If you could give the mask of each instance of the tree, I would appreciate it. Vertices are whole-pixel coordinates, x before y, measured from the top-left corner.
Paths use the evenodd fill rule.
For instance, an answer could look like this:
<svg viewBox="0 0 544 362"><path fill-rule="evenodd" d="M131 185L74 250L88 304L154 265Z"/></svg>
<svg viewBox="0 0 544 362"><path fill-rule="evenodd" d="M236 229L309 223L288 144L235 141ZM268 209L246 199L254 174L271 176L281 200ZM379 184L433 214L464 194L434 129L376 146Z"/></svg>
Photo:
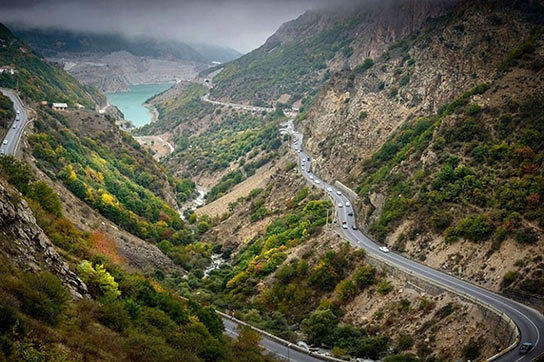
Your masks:
<svg viewBox="0 0 544 362"><path fill-rule="evenodd" d="M354 281L359 289L363 289L372 285L375 283L376 270L372 267L368 265L363 266L358 268L354 276Z"/></svg>
<svg viewBox="0 0 544 362"><path fill-rule="evenodd" d="M351 279L345 279L339 283L336 287L335 290L337 294L340 301L343 302L347 302L354 298L357 294L357 289L355 285Z"/></svg>
<svg viewBox="0 0 544 362"><path fill-rule="evenodd" d="M215 309L209 306L207 306L202 308L198 311L197 315L199 319L206 327L212 336L216 337L216 338L220 336L223 332L225 328L221 319L217 313L216 313Z"/></svg>
<svg viewBox="0 0 544 362"><path fill-rule="evenodd" d="M309 317L302 321L301 328L310 343L321 345L330 343L330 337L332 332L338 323L338 317L329 309L324 310L319 310L311 313Z"/></svg>

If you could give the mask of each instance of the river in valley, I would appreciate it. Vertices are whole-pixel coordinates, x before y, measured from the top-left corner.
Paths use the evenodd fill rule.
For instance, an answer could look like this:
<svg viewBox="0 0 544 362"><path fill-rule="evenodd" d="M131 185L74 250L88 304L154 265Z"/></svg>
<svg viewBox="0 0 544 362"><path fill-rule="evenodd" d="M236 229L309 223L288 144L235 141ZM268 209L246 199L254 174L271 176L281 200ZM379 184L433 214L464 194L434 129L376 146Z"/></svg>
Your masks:
<svg viewBox="0 0 544 362"><path fill-rule="evenodd" d="M131 85L129 91L110 93L106 93L106 96L109 103L116 106L124 115L124 119L131 121L136 127L140 127L151 122L152 116L148 108L144 107L144 102L153 96L158 94L166 90L171 87L174 83L160 83L158 84Z"/></svg>

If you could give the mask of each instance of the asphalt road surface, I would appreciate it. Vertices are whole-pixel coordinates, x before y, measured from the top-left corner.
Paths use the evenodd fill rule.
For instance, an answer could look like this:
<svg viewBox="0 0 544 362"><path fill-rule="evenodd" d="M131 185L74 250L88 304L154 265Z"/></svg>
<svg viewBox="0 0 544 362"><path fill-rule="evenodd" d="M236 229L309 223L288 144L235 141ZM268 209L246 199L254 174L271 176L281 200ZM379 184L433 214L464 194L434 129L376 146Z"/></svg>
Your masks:
<svg viewBox="0 0 544 362"><path fill-rule="evenodd" d="M324 190L329 196L335 205L337 220L344 236L353 245L364 248L367 252L412 273L434 282L451 290L455 290L478 300L484 304L489 305L508 315L520 330L520 342L530 342L535 346L527 355L520 355L517 347L499 357L496 361L531 361L544 352L544 316L535 310L515 301L457 278L394 253L381 251L380 246L357 229L355 217L348 214L353 213L352 206L345 206L349 199L333 186L328 184L312 173L311 166L311 159L302 149L302 134L293 129L292 120L290 120L284 131L290 133L294 139L293 148L298 155L298 167L307 181Z"/></svg>
<svg viewBox="0 0 544 362"><path fill-rule="evenodd" d="M277 358L293 361L308 362L322 362L323 360L319 358L300 352L297 350L292 348L288 348L287 346L277 342L272 339L262 335L262 339L260 343L261 347L265 349L265 352L275 356ZM230 319L223 318L223 323L225 327L225 334L237 339L238 333L238 324Z"/></svg>
<svg viewBox="0 0 544 362"><path fill-rule="evenodd" d="M15 156L16 151L21 137L25 127L28 121L27 114L26 110L20 100L15 90L0 88L0 92L1 92L6 96L10 98L13 103L16 114L16 121L14 121L0 145L0 154L4 154L8 155Z"/></svg>

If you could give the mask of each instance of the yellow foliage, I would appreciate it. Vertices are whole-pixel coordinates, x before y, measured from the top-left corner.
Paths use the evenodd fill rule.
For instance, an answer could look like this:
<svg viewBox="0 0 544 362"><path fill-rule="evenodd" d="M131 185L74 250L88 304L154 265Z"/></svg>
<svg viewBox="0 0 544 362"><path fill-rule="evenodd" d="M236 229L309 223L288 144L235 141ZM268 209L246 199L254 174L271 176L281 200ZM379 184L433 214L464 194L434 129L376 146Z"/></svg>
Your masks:
<svg viewBox="0 0 544 362"><path fill-rule="evenodd" d="M101 196L101 200L104 204L116 206L117 204L116 200L115 200L114 196L104 191Z"/></svg>

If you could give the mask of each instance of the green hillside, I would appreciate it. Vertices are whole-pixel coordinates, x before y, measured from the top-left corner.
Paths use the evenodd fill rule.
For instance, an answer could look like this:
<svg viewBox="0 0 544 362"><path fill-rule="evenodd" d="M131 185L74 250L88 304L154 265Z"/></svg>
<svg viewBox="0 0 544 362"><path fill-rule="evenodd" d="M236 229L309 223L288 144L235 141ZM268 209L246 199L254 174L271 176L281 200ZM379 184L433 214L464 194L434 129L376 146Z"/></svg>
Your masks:
<svg viewBox="0 0 544 362"><path fill-rule="evenodd" d="M93 109L95 104L105 102L105 97L97 90L91 87L82 85L58 66L47 64L45 60L31 49L23 42L14 37L11 31L0 23L0 65L9 65L16 68L17 74L13 76L6 74L0 75L0 87L14 88L18 85L20 91L34 101L65 102L71 105L78 103Z"/></svg>
<svg viewBox="0 0 544 362"><path fill-rule="evenodd" d="M273 101L285 93L291 95L291 101L296 101L309 92L314 93L318 91L319 85L328 78L326 70L328 62L338 54L342 54L345 59L349 58L353 50L350 45L355 35L354 30L361 21L360 16L344 19L340 16L322 30L319 26L319 20L309 23L303 22L299 26L296 20L291 23L291 31L303 33L299 36L289 37L282 41L277 35L273 36L261 47L225 65L222 71L213 79L214 87L211 93L212 97L227 97L234 101L252 101L255 105L273 104ZM330 14L318 14L319 17L328 18ZM315 32L311 31L315 27Z"/></svg>

